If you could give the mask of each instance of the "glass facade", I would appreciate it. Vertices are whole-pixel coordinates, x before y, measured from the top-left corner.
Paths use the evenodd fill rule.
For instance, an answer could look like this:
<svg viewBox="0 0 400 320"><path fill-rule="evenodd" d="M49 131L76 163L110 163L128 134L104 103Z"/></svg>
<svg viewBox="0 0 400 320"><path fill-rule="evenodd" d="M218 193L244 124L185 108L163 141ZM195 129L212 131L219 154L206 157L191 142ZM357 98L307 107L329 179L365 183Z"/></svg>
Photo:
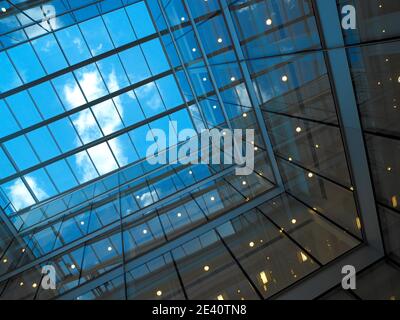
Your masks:
<svg viewBox="0 0 400 320"><path fill-rule="evenodd" d="M360 283L373 276L377 290L361 286L351 293L336 288L341 275L312 298L333 299L398 299L400 285L395 281L400 262L399 178L398 111L400 74L398 45L400 4L392 0L172 0L0 1L0 299L151 300L253 300L276 299L296 290L344 259L350 259L362 250L380 253L366 254L365 262L349 261L365 270L360 276ZM232 163L195 164L178 162L173 154L189 140L200 138L205 129L222 131L254 129L254 140L240 139L240 148L254 151L254 165L243 165L253 173L246 176L234 174L239 165ZM353 30L341 29L342 7L348 5L355 9L358 26ZM56 271L56 289L43 288L43 269L50 266ZM157 154L168 154L167 164L153 164L147 154L152 145L157 147ZM158 129L169 133L166 147L155 133ZM225 158L236 152L217 145ZM328 8L332 20L324 19ZM204 150L196 149L196 160Z"/></svg>

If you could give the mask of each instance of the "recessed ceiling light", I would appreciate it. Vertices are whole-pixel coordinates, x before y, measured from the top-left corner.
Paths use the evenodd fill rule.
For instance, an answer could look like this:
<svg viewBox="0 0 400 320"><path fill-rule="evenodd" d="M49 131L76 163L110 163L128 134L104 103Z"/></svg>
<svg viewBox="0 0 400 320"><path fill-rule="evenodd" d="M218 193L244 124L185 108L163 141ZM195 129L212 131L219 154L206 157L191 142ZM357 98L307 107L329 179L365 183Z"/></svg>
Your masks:
<svg viewBox="0 0 400 320"><path fill-rule="evenodd" d="M112 247L110 245L107 249L109 252L112 251Z"/></svg>
<svg viewBox="0 0 400 320"><path fill-rule="evenodd" d="M250 242L249 245L250 247L254 247L255 243L254 242Z"/></svg>
<svg viewBox="0 0 400 320"><path fill-rule="evenodd" d="M308 175L309 178L312 178L314 176L313 173L309 172Z"/></svg>
<svg viewBox="0 0 400 320"><path fill-rule="evenodd" d="M271 20L270 18L266 20L266 25L270 26L271 24L272 26L272 18Z"/></svg>
<svg viewBox="0 0 400 320"><path fill-rule="evenodd" d="M292 224L296 224L297 222L297 220L296 219L292 219L291 222Z"/></svg>
<svg viewBox="0 0 400 320"><path fill-rule="evenodd" d="M217 41L218 43L222 43L223 41L223 39L222 38L218 38Z"/></svg>
<svg viewBox="0 0 400 320"><path fill-rule="evenodd" d="M34 282L32 285L33 288L36 288L37 286L36 282L35 284Z"/></svg>
<svg viewBox="0 0 400 320"><path fill-rule="evenodd" d="M207 272L211 269L210 268L207 264L206 266L203 267L205 268L203 268L205 272Z"/></svg>
<svg viewBox="0 0 400 320"><path fill-rule="evenodd" d="M284 76L283 75L281 79L283 82L287 82L288 81L288 77L285 75Z"/></svg>
<svg viewBox="0 0 400 320"><path fill-rule="evenodd" d="M243 186L247 185L247 183L248 182L244 181L242 183Z"/></svg>
<svg viewBox="0 0 400 320"><path fill-rule="evenodd" d="M73 264L69 267L71 267L71 269L75 269L77 267Z"/></svg>
<svg viewBox="0 0 400 320"><path fill-rule="evenodd" d="M6 8L2 7L1 10L4 14L7 10Z"/></svg>
<svg viewBox="0 0 400 320"><path fill-rule="evenodd" d="M162 291L160 290L159 289L156 293L157 296L162 296Z"/></svg>
<svg viewBox="0 0 400 320"><path fill-rule="evenodd" d="M215 197L212 196L210 199L212 200L210 201L215 201Z"/></svg>
<svg viewBox="0 0 400 320"><path fill-rule="evenodd" d="M178 218L182 216L182 214L181 213L177 213L177 216Z"/></svg>
<svg viewBox="0 0 400 320"><path fill-rule="evenodd" d="M145 229L141 232L146 235L148 232L148 231L149 230Z"/></svg>
<svg viewBox="0 0 400 320"><path fill-rule="evenodd" d="M302 129L301 127L297 127L296 130L297 133L299 133L303 130Z"/></svg>

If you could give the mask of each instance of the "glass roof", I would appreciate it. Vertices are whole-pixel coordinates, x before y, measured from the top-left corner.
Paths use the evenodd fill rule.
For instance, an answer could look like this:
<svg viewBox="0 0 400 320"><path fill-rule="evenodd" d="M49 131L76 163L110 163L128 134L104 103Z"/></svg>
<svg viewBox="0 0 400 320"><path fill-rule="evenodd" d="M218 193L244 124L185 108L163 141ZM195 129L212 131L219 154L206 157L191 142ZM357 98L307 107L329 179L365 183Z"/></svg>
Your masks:
<svg viewBox="0 0 400 320"><path fill-rule="evenodd" d="M267 299L273 297L364 243L366 236L362 197L355 170L354 152L349 147L349 133L356 129L343 126L343 111L334 77L318 6L311 0L68 0L30 1L0 1L0 298L21 299ZM153 143L168 152L185 143L190 137L174 140L169 137L170 146L165 149L154 135L147 141L148 133L156 129L177 133L183 129L193 129L195 139L205 129L255 129L254 142L242 141L255 151L255 170L248 176L235 176L236 164L149 164L146 152ZM395 171L395 164L382 164L373 151L383 148L382 155L387 158L389 142L378 129L395 141L396 129L386 125L388 120L377 121L367 112L361 112L361 119L371 159L360 165L368 173L371 160L374 182L376 170ZM364 98L360 56L377 54L372 48L348 48L349 76L353 76L357 101L361 107ZM375 190L380 211L388 215L398 208L395 187ZM57 272L57 290L47 291L39 287L43 265L53 265ZM376 34L343 32L344 43L351 45L374 38ZM396 45L388 43L392 51L397 51Z"/></svg>

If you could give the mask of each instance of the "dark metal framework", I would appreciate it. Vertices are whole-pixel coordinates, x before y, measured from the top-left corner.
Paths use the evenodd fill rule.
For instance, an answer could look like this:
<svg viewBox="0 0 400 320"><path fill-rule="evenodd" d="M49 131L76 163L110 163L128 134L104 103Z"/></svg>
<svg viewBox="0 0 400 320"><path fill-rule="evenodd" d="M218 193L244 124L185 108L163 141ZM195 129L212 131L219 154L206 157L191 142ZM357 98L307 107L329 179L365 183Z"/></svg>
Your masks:
<svg viewBox="0 0 400 320"><path fill-rule="evenodd" d="M354 182L354 189L364 227L363 234L365 243L343 257L336 260L312 276L296 284L274 297L278 299L311 299L319 296L340 282L340 267L347 263L355 265L358 269L362 269L380 259L384 255L372 185L357 106L340 25L340 21L335 0L312 0L317 18L320 35L323 41L323 51L329 70L328 74L332 85L352 178ZM209 59L218 53L207 55L200 38L196 23L209 20L211 16L207 15L195 19L186 0L182 0L191 20L178 26L168 26L167 30L159 30L154 34L79 63L4 93L0 95L2 99L105 58L164 35L171 34L176 30L192 26L199 43L201 58L210 74L213 90L204 96L197 97L190 79L188 70L200 60L185 65L173 35L172 39L182 65L140 82L136 83L81 106L0 139L0 147L4 142L71 115L168 75L176 76L176 72L183 71L189 83L194 99L175 108L156 115L119 131L25 170L19 171L15 174L0 181L0 185L33 171L121 135L127 132L207 99L215 94L223 110L224 117L229 128L233 127L225 109L225 105L216 82ZM190 232L124 264L62 295L60 299L70 299L75 298L104 283L124 274L127 269L131 269L165 253L195 237L200 235L252 209L284 192L284 187L277 160L281 156L275 155L252 79L231 14L230 7L235 4L228 4L227 0L219 0L222 10L218 13L222 15L227 26L233 44L232 48L239 63L244 80L266 148L266 153L270 159L277 186L273 190ZM8 279L22 272L47 261L69 250L121 227L130 218L121 218L121 220L75 241L0 277L0 282ZM229 168L193 185L143 210L148 211L183 195L223 176L234 168ZM22 237L29 229L20 233L13 229L7 216L0 210L0 218L9 228L15 237ZM52 223L56 220L51 219L34 227L40 227ZM166 14L161 1L157 0L165 19ZM80 185L67 192L74 192L85 185ZM34 194L25 180L25 185L35 198ZM104 179L107 175L98 177L94 182ZM227 89L236 86L232 84L222 89ZM206 125L205 116L201 114L202 120ZM164 52L166 46L161 41ZM258 292L259 298L263 296ZM62 215L56 219L65 217Z"/></svg>

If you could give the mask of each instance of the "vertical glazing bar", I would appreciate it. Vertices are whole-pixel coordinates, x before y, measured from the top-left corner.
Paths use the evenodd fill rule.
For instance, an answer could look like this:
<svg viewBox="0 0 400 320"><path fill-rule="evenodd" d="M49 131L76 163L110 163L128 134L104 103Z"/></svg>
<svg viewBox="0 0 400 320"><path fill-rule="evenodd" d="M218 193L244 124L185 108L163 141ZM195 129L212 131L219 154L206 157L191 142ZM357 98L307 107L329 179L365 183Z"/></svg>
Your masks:
<svg viewBox="0 0 400 320"><path fill-rule="evenodd" d="M370 174L367 156L358 108L352 81L341 25L338 8L335 0L314 0L316 14L324 47L328 70L333 88L342 132L349 162L349 166L354 184L354 191L357 200L362 221L364 237L368 245L372 247L383 255L384 252L380 227Z"/></svg>
<svg viewBox="0 0 400 320"><path fill-rule="evenodd" d="M237 59L239 61L241 69L245 82L246 87L249 94L250 100L252 104L255 111L257 121L261 131L262 136L264 140L275 178L276 182L279 186L283 186L282 180L273 149L270 137L269 136L256 93L253 86L249 70L246 63L244 55L240 43L228 5L227 0L219 0L220 4L232 41Z"/></svg>

